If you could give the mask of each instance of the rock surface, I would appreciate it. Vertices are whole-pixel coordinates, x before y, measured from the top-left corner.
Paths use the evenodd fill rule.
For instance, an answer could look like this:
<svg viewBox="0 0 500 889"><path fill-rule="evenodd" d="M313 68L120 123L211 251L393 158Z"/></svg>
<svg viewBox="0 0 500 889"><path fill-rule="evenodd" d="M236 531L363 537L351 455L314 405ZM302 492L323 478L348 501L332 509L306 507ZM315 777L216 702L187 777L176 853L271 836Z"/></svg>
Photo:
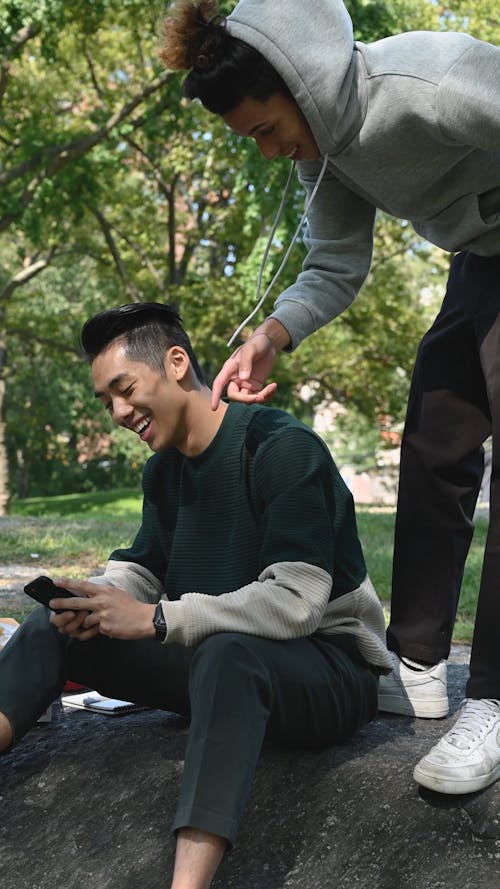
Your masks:
<svg viewBox="0 0 500 889"><path fill-rule="evenodd" d="M236 847L223 863L213 888L264 889L448 889L500 889L500 782L481 793L449 798L420 790L411 778L413 765L453 722L452 717L437 722L381 715L349 744L316 753L264 751ZM52 723L36 726L15 750L0 759L0 884L3 889L78 889L86 885L102 889L158 889L168 887L175 845L169 833L183 761L187 729L179 720L159 711L140 712L115 718L64 709L57 703ZM449 669L450 697L454 712L462 696L467 673L468 649L455 647Z"/></svg>
<svg viewBox="0 0 500 889"><path fill-rule="evenodd" d="M442 721L416 720L381 714L348 744L316 753L264 751L236 846L223 864L212 889L440 889L500 889L500 782L480 793L455 798L420 790L411 777L414 764L453 723L453 715ZM16 749L0 759L0 886L4 889L82 889L168 889L175 844L170 832L184 756L187 729L181 720L161 711L146 711L115 718L74 710L64 710L59 703L53 706L53 722L35 727ZM465 690L469 648L454 646L448 672L451 712L455 713ZM38 572L28 566L25 577L18 572L0 575L0 608L26 606L21 584Z"/></svg>

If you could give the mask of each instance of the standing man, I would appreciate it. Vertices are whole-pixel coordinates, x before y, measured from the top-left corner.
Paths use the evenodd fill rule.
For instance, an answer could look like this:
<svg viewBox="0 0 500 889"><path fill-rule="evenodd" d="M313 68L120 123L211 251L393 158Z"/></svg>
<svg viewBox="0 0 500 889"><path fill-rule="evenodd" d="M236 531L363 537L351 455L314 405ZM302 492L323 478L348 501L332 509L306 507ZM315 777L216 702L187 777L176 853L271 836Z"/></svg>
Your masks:
<svg viewBox="0 0 500 889"><path fill-rule="evenodd" d="M500 649L497 638L500 625L500 488L500 360L500 48L461 33L408 32L371 43L355 42L351 20L341 0L240 0L226 20L217 15L216 0L178 0L165 19L162 59L168 67L188 70L184 93L221 117L240 136L253 138L266 160L285 155L295 163L307 194L307 255L297 280L278 296L273 312L227 360L213 384L214 407L226 385L229 397L246 403L267 401L277 386L266 382L278 351L295 349L304 338L343 312L357 295L370 269L377 208L410 222L422 237L455 255L451 266L446 296L440 314L421 344L414 372L401 455L389 645L393 653L393 674L380 682L379 707L385 711L437 718L448 713L446 670L464 565L473 530L472 520L483 471L483 441L493 435L490 517L465 702L455 726L416 768L415 779L433 789L456 794L481 789L500 777Z"/></svg>
<svg viewBox="0 0 500 889"><path fill-rule="evenodd" d="M178 839L171 889L207 889L228 846L233 845L264 739L279 745L315 748L344 741L376 714L378 674L392 665L385 646L383 613L367 574L356 528L353 501L325 445L311 430L282 411L258 406L220 403L215 411L192 347L175 311L159 303L136 303L104 312L86 322L81 343L90 363L95 394L116 423L142 439L154 453L143 471L143 522L131 547L113 552L103 576L91 582L60 580L78 598L52 600L53 607L72 609L58 614L39 607L28 617L0 655L0 751L18 742L70 677L107 695L190 715L190 727L174 828Z"/></svg>

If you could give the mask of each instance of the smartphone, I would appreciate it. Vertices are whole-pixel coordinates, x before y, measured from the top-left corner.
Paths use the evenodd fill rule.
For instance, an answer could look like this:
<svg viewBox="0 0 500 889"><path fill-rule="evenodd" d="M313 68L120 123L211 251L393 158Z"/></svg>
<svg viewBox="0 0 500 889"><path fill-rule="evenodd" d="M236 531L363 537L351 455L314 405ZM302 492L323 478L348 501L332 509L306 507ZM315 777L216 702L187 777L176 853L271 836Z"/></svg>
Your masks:
<svg viewBox="0 0 500 889"><path fill-rule="evenodd" d="M75 597L75 594L63 588L56 586L50 578L46 576L40 576L25 585L24 590L29 596L41 604L50 608L49 601L54 598L66 598ZM50 609L57 613L61 613L67 609Z"/></svg>

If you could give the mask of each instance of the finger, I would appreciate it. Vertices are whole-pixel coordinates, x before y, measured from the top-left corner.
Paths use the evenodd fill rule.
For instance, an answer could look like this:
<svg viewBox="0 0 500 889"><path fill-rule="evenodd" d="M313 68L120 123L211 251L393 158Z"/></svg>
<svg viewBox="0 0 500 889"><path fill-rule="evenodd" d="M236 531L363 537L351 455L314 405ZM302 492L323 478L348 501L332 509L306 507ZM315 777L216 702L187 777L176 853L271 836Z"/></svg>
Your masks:
<svg viewBox="0 0 500 889"><path fill-rule="evenodd" d="M238 362L232 355L224 364L221 370L214 380L212 386L212 394L211 405L213 410L216 410L218 406L224 390L232 378L238 375Z"/></svg>
<svg viewBox="0 0 500 889"><path fill-rule="evenodd" d="M240 384L236 381L231 381L228 387L227 395L230 400L251 404L261 404L269 401L277 390L277 383L271 383L262 388L262 383L258 383L259 389L257 386L249 387L248 384Z"/></svg>
<svg viewBox="0 0 500 889"><path fill-rule="evenodd" d="M93 638L98 635L100 631L98 625L89 629L80 628L73 633L69 634L74 638L81 642L85 642Z"/></svg>
<svg viewBox="0 0 500 889"><path fill-rule="evenodd" d="M89 611L92 607L92 603L90 602L88 597L82 596L84 597L60 598L55 598L50 600L49 604L50 608L57 610L61 610L73 612L78 612L84 610Z"/></svg>
<svg viewBox="0 0 500 889"><path fill-rule="evenodd" d="M247 403L249 404L257 402L260 396L260 392L256 392L246 386L240 384L236 381L231 381L228 386L227 391L227 396L229 400L236 402Z"/></svg>
<svg viewBox="0 0 500 889"><path fill-rule="evenodd" d="M73 621L74 621L77 616L74 612L68 611L64 611L63 613L57 614L54 612L50 612L50 621L59 631L64 632L67 625Z"/></svg>
<svg viewBox="0 0 500 889"><path fill-rule="evenodd" d="M83 627L86 629L97 627L99 628L100 622L98 615L90 611L85 617L83 621Z"/></svg>
<svg viewBox="0 0 500 889"><path fill-rule="evenodd" d="M61 634L72 636L77 634L80 630L82 628L85 615L84 613L76 613L69 611L59 615L55 615L55 618L52 622L54 623Z"/></svg>
<svg viewBox="0 0 500 889"><path fill-rule="evenodd" d="M53 581L56 586L61 587L80 596L89 596L89 597L97 595L102 587L101 585L82 580L74 580L76 579L61 577L63 578L58 578Z"/></svg>
<svg viewBox="0 0 500 889"><path fill-rule="evenodd" d="M238 357L238 378L242 381L251 379L254 362L263 356L266 352L270 342L264 337L257 339L253 338L241 347Z"/></svg>
<svg viewBox="0 0 500 889"><path fill-rule="evenodd" d="M216 411L219 405L222 395L224 389L226 384L222 381L220 373L215 379L213 383L211 399L211 410Z"/></svg>
<svg viewBox="0 0 500 889"><path fill-rule="evenodd" d="M255 394L255 398L254 403L258 403L261 404L270 401L277 390L278 387L276 383L270 383Z"/></svg>

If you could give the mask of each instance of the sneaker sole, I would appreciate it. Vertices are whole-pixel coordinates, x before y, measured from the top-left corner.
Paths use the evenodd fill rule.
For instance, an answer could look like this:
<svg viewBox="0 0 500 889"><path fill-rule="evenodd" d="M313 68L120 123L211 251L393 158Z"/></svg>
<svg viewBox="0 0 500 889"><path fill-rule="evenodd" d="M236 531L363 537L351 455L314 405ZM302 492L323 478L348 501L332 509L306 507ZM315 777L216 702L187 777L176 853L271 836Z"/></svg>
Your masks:
<svg viewBox="0 0 500 889"><path fill-rule="evenodd" d="M484 789L497 781L500 777L500 763L492 772L469 779L451 778L440 778L436 775L428 773L417 765L414 770L413 777L417 783L431 790L445 794L457 795L470 793Z"/></svg>
<svg viewBox="0 0 500 889"><path fill-rule="evenodd" d="M393 695L386 693L380 693L378 699L378 710L384 712L420 718L433 719L443 718L447 716L449 711L449 704L447 698L430 701L413 702L408 698L403 697L399 692Z"/></svg>

